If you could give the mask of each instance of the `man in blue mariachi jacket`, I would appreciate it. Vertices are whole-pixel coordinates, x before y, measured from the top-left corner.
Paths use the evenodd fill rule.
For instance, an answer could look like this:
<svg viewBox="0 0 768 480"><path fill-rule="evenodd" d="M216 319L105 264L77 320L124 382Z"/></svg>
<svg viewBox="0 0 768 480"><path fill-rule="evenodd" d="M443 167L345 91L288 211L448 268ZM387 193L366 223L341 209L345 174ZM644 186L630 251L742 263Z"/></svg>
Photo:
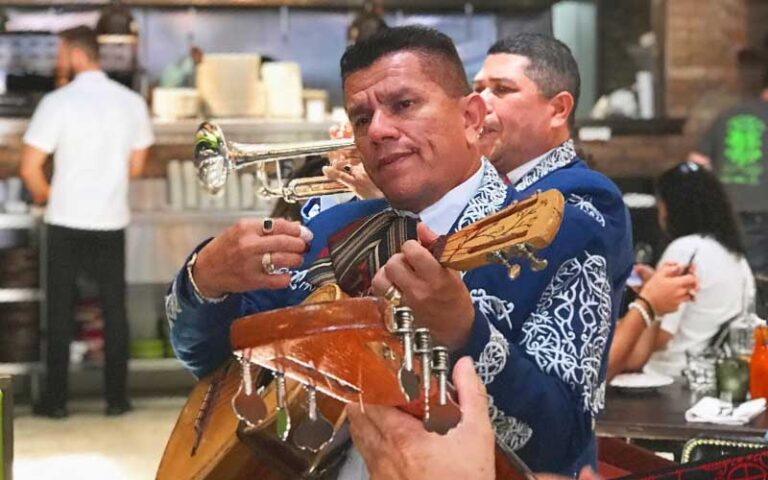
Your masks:
<svg viewBox="0 0 768 480"><path fill-rule="evenodd" d="M300 303L315 286L307 281L309 268L325 248L331 235L358 219L392 208L418 214L422 222L437 235L453 232L503 208L521 195L508 187L488 161L479 159L478 136L485 117L484 102L469 90L461 63L450 38L424 27L403 27L388 30L349 48L341 61L346 107L367 173L388 199L347 203L321 213L305 228L285 221L244 220L198 248L173 282L166 303L174 347L180 359L199 377L207 374L229 357L228 326L238 316ZM567 203L561 230L553 244L540 253L551 265L541 273L525 272L513 283L502 266L491 265L460 274L441 267L425 247L411 239L379 269L373 280L373 293L381 295L391 284L398 288L420 324L430 327L436 342L472 357L489 394L491 419L498 439L514 450L535 470L575 474L583 465L595 463L593 417L602 402L607 351L621 289L632 264L627 218L619 192L607 180L584 178L602 222L578 205ZM553 110L553 122L566 122L570 112ZM284 267L293 269L287 274L272 271Z"/></svg>

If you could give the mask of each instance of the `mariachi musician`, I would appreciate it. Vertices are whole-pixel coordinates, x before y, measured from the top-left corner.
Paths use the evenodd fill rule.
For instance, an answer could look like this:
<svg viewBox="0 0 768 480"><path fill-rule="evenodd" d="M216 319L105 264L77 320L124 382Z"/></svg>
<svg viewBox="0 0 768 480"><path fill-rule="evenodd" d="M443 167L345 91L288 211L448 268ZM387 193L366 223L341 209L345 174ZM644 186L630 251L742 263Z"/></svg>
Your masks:
<svg viewBox="0 0 768 480"><path fill-rule="evenodd" d="M540 252L550 266L539 273L526 272L514 283L503 266L490 265L461 274L442 267L425 246L437 236L455 231L502 209L521 196L507 187L491 164L479 156L478 137L485 115L484 101L471 91L454 45L447 36L428 28L413 26L389 29L349 48L340 61L346 108L367 173L387 198L342 204L318 215L306 227L282 220L241 220L217 237L200 245L177 275L165 301L175 353L196 376L204 376L232 356L227 332L232 321L244 315L298 304L317 286L330 280L339 284L348 295L391 295L398 290L420 324L429 328L436 342L446 346L456 355L470 355L487 390L491 420L498 440L517 453L533 470L556 472L571 476L584 466L596 464L594 416L603 403L607 351L623 286L632 264L631 241L625 208L618 189L602 177L592 177L593 204L601 213L604 224L574 205L566 204L560 232L552 245ZM369 228L393 218L412 219L401 238L386 230L377 237ZM361 457L352 453L343 467L339 478L363 478L365 473ZM381 240L373 256L362 255L370 245L360 239Z"/></svg>

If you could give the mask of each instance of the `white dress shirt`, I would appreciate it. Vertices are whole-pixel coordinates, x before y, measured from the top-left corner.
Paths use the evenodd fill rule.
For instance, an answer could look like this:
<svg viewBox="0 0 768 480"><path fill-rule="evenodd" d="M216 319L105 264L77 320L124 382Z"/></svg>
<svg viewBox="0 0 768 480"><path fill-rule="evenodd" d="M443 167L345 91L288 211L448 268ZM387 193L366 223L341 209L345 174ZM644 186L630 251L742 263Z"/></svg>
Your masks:
<svg viewBox="0 0 768 480"><path fill-rule="evenodd" d="M508 173L507 177L511 185L514 185L521 179L530 171L541 161L555 149L551 149L543 154L517 167Z"/></svg>
<svg viewBox="0 0 768 480"><path fill-rule="evenodd" d="M472 197L481 186L483 178L483 169L481 164L473 175L462 183L448 192L435 203L421 211L419 215L422 222L439 235L447 234ZM346 459L338 475L338 480L367 480L369 476L363 458L354 446L349 451Z"/></svg>
<svg viewBox="0 0 768 480"><path fill-rule="evenodd" d="M116 230L124 228L130 221L128 199L129 161L132 151L149 147L154 140L146 104L141 96L107 77L102 71L88 71L78 74L71 83L45 96L34 113L23 140L27 144L47 153L54 152L54 173L45 218L47 223L71 228L89 230Z"/></svg>

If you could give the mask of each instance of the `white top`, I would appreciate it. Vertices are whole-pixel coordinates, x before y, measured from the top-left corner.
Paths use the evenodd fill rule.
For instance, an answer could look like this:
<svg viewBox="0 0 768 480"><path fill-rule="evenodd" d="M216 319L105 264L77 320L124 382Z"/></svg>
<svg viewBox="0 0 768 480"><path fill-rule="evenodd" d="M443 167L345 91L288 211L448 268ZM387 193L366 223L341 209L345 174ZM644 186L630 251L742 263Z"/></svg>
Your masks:
<svg viewBox="0 0 768 480"><path fill-rule="evenodd" d="M645 367L648 371L677 377L686 366L685 351L690 350L697 353L703 351L724 323L746 310L755 293L755 285L752 272L745 258L734 255L714 239L696 234L675 239L664 252L660 262L671 261L686 265L689 261L692 254L696 252L694 262L699 283L699 290L694 301L685 303L675 312L664 316L661 320L661 328L670 333L672 337L664 350L654 352Z"/></svg>
<svg viewBox="0 0 768 480"><path fill-rule="evenodd" d="M481 163L476 172L466 180L448 192L435 203L419 212L419 216L422 222L427 225L430 229L439 235L447 234L475 193L480 188L483 178L483 165Z"/></svg>
<svg viewBox="0 0 768 480"><path fill-rule="evenodd" d="M447 193L439 200L419 213L421 220L432 230L439 235L448 233L458 217L482 183L484 169L482 163L476 173L459 185ZM368 480L369 476L364 460L356 448L352 445L338 475L338 480Z"/></svg>
<svg viewBox="0 0 768 480"><path fill-rule="evenodd" d="M551 149L539 156L517 167L508 173L507 177L512 185L514 185L521 179L549 154L555 149Z"/></svg>
<svg viewBox="0 0 768 480"><path fill-rule="evenodd" d="M69 84L45 96L36 109L23 139L24 143L49 153L54 152L54 172L45 219L47 223L72 228L90 230L115 230L125 228L130 220L128 200L129 160L132 151L149 147L154 140L147 107L141 96L109 78L102 71L88 71L80 74Z"/></svg>

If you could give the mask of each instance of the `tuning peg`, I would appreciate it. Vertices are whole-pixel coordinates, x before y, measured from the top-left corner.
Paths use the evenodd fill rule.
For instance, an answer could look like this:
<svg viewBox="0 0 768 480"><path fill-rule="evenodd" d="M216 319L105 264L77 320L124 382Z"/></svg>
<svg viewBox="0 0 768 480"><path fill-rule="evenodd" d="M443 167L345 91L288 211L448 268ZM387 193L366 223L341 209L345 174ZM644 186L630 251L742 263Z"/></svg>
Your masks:
<svg viewBox="0 0 768 480"><path fill-rule="evenodd" d="M420 328L415 330L415 347L414 352L420 356L421 366L421 384L424 402L424 417L425 423L429 418L429 404L431 385L431 377L432 343L431 335L429 329L425 328Z"/></svg>
<svg viewBox="0 0 768 480"><path fill-rule="evenodd" d="M537 258L534 254L534 248L529 242L528 243L515 245L509 248L506 253L506 257L509 261L513 258L522 258L528 261L533 271L540 271L547 267L548 263L546 259Z"/></svg>
<svg viewBox="0 0 768 480"><path fill-rule="evenodd" d="M276 421L276 431L278 438L284 441L287 439L291 429L291 421L287 406L286 395L287 397L285 376L283 372L276 372L275 375L277 400Z"/></svg>
<svg viewBox="0 0 768 480"><path fill-rule="evenodd" d="M333 426L322 414L317 407L317 391L315 387L307 384L305 388L307 392L307 416L296 428L293 435L294 443L301 449L317 452L333 439L334 435L334 430Z"/></svg>
<svg viewBox="0 0 768 480"><path fill-rule="evenodd" d="M537 272L543 270L547 267L548 263L547 259L542 259L534 255L534 247L529 243L525 243L526 254L526 258L529 260L532 270Z"/></svg>
<svg viewBox="0 0 768 480"><path fill-rule="evenodd" d="M414 336L413 325L414 320L411 309L407 307L397 307L395 310L395 321L397 326L395 333L400 336L404 352L402 365L398 372L398 377L401 389L407 400L410 401L415 400L419 394L419 379L413 370L413 334Z"/></svg>
<svg viewBox="0 0 768 480"><path fill-rule="evenodd" d="M260 395L253 390L253 381L251 373L251 365L248 359L248 355L243 355L240 360L242 369L242 380L240 388L237 393L232 399L232 407L234 412L238 419L245 422L249 427L253 427L261 423L267 415L267 407Z"/></svg>
<svg viewBox="0 0 768 480"><path fill-rule="evenodd" d="M428 418L425 418L425 428L429 431L437 433L442 435L446 433L457 425L461 420L461 411L455 403L448 401L447 382L449 367L449 358L447 348L439 346L432 349L432 371L437 376L438 390L438 398L437 405L430 406L430 414Z"/></svg>
<svg viewBox="0 0 768 480"><path fill-rule="evenodd" d="M447 402L447 379L449 367L449 358L447 348L442 346L437 346L432 349L432 369L438 380L438 405L445 405Z"/></svg>
<svg viewBox="0 0 768 480"><path fill-rule="evenodd" d="M488 262L499 264L507 267L508 271L508 276L510 280L514 280L518 278L520 274L521 270L520 265L512 263L501 251L494 251L488 255Z"/></svg>

